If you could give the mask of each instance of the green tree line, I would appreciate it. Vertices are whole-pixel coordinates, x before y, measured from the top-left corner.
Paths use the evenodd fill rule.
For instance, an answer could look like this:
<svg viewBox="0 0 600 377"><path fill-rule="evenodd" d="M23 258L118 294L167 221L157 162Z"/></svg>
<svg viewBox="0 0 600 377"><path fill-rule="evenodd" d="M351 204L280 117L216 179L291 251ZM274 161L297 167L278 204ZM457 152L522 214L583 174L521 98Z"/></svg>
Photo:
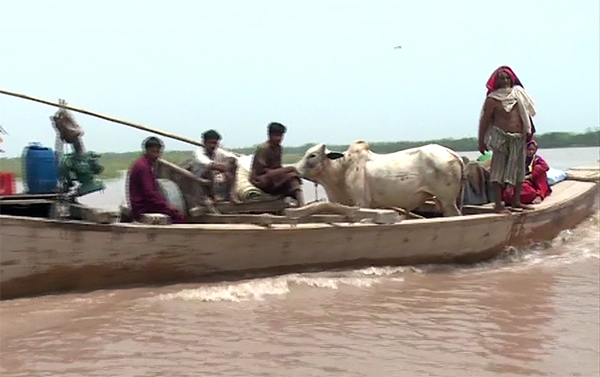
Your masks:
<svg viewBox="0 0 600 377"><path fill-rule="evenodd" d="M552 148L591 147L600 146L600 127L588 129L585 133L554 132L536 135L535 138L541 148L547 149ZM478 149L478 139L474 137L457 139L449 138L421 141L374 142L369 142L371 149L377 153L389 153L411 148L422 146L427 144L436 143L458 152L475 151ZM311 143L300 146L294 147L284 147L284 153L291 155L303 155L305 151L317 143ZM338 151L343 151L348 148L348 144L340 144L338 145L327 145L328 149ZM250 154L255 150L256 146L236 149L237 153Z"/></svg>
<svg viewBox="0 0 600 377"><path fill-rule="evenodd" d="M553 148L586 147L600 147L600 126L582 133L554 132L536 135L539 146L544 149ZM433 143L439 144L459 152L476 151L478 147L477 138L463 138L459 139L445 138L436 140L418 141L376 142L370 142L371 149L377 153L388 153ZM106 168L101 176L105 178L115 178L120 176L123 170L127 170L132 162L140 156L140 152L132 152L116 153L103 153L100 162ZM297 161L304 155L305 151L317 143L309 143L301 146L291 147L284 146L284 163L293 163ZM21 158L0 158L0 171L13 173L18 177L22 177ZM180 163L192 157L192 151L165 151L163 158L174 163ZM232 149L233 151L243 154L253 154L256 146ZM329 150L342 151L347 150L348 144L341 144L337 145L328 145Z"/></svg>

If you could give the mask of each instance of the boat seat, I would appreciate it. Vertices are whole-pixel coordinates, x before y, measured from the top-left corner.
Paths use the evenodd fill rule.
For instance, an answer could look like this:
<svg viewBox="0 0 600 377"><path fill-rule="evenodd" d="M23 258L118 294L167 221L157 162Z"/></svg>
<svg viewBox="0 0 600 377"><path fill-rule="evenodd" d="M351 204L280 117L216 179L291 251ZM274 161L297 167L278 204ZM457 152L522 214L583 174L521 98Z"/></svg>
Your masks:
<svg viewBox="0 0 600 377"><path fill-rule="evenodd" d="M140 221L142 224L151 225L170 225L172 222L171 217L165 214L157 213L146 213L141 215Z"/></svg>

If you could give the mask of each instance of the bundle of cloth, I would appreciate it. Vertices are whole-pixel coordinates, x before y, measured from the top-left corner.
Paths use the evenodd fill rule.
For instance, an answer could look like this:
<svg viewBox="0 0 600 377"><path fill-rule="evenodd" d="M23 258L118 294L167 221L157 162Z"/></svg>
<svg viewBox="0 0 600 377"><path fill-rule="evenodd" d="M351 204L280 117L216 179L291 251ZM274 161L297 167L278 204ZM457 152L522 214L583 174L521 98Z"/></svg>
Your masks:
<svg viewBox="0 0 600 377"><path fill-rule="evenodd" d="M239 199L243 202L255 201L270 200L276 199L275 197L264 192L252 184L249 179L253 155L245 155L237 158L238 162L238 167L236 181L236 192Z"/></svg>

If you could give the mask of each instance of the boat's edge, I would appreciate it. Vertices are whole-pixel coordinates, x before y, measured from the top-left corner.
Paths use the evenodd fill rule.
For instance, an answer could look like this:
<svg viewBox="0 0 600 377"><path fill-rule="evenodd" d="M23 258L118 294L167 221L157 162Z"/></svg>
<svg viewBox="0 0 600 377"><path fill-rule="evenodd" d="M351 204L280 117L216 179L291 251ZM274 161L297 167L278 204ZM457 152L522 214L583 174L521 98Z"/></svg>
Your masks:
<svg viewBox="0 0 600 377"><path fill-rule="evenodd" d="M133 288L141 286L160 286L185 282L186 284L193 283L233 282L249 279L279 276L284 274L344 270L364 267L403 266L435 264L470 264L488 260L498 255L505 250L506 244L480 251L445 258L437 256L429 257L404 257L380 259L364 258L328 263L300 264L254 269L248 269L199 275L183 269L172 268L168 275L154 273L156 266L149 264L142 269L134 270L122 265L104 266L89 266L78 268L62 266L56 267L46 272L33 275L23 278L17 278L3 283L0 292L0 300L4 300L42 295L84 293L105 289L120 289ZM43 288L54 284L58 281L62 281L61 286L51 290ZM94 280L96 276L110 277L110 282ZM86 277L92 277L89 281Z"/></svg>
<svg viewBox="0 0 600 377"><path fill-rule="evenodd" d="M200 275L188 270L175 268L168 274L155 274L157 268L165 270L165 266L160 266L149 263L142 268L137 270L125 265L86 266L77 268L62 266L55 267L50 271L4 281L0 286L0 300L57 292L84 292L101 289L124 287L142 283L146 285L175 283L183 281L188 282L205 282L243 279L252 277L271 276L293 272L297 273L308 271L373 266L456 263L475 263L495 257L508 247L525 244L533 240L540 241L552 239L562 230L572 228L582 222L598 209L598 184L595 184L571 200L559 203L555 206L508 216L512 222L512 227L504 242L487 249L444 257L438 253L429 256L386 258L359 258L328 263L298 264L255 269L239 269L235 271ZM424 220L411 220L394 225L372 226L389 229L409 225L428 228L439 225L440 221ZM498 221L507 221L507 217L500 215L473 215L461 217L460 221L466 221L465 225L472 221L485 218L491 223ZM169 227L159 226L143 226L149 231L163 230ZM450 218L441 218L440 222L457 221ZM289 232L297 228L285 227ZM41 223L36 226L45 226L49 223ZM51 283L45 284L46 279L51 279ZM265 228L253 227L254 231ZM89 224L94 229L99 225ZM107 226L100 226L105 232ZM529 225L528 232L523 230ZM223 232L231 231L223 228ZM56 227L61 224L53 223ZM49 290L48 286L55 288Z"/></svg>

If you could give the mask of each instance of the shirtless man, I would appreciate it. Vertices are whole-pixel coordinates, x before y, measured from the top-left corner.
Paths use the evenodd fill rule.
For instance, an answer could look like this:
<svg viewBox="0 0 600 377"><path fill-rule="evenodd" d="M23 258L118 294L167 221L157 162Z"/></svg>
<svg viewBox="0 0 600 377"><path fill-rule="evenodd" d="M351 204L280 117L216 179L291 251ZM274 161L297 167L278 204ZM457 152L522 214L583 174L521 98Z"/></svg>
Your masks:
<svg viewBox="0 0 600 377"><path fill-rule="evenodd" d="M493 187L495 210L500 213L509 213L502 202L502 192L506 185L514 186L515 195L511 206L516 209L523 208L531 208L531 206L522 204L520 200L525 174L526 141L531 138L535 130L531 119L536 113L533 101L525 91L516 75L508 66L502 66L493 73L488 82L488 94L483 106L479 127L479 151L483 154L490 148L493 153L490 172L490 177Z"/></svg>

